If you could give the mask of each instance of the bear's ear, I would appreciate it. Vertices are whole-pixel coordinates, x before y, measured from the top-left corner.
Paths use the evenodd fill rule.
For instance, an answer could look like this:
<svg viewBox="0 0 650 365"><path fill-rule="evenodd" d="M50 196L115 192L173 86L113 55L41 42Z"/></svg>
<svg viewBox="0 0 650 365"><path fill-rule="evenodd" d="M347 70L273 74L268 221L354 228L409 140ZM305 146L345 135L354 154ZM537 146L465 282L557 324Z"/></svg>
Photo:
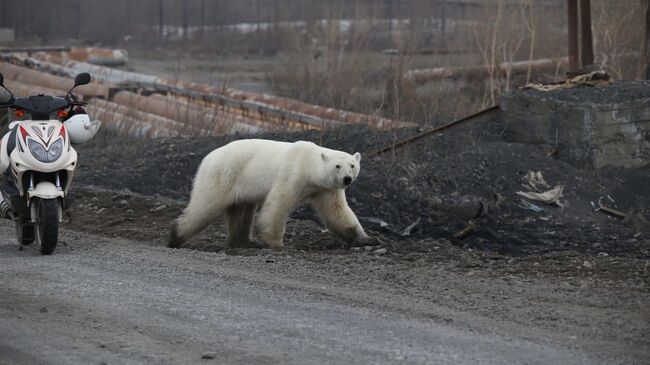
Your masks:
<svg viewBox="0 0 650 365"><path fill-rule="evenodd" d="M361 158L361 154L358 152L357 152L352 156L357 160L355 161L359 162Z"/></svg>
<svg viewBox="0 0 650 365"><path fill-rule="evenodd" d="M328 157L323 153L321 153L321 156L322 160L326 162L327 160L328 162Z"/></svg>

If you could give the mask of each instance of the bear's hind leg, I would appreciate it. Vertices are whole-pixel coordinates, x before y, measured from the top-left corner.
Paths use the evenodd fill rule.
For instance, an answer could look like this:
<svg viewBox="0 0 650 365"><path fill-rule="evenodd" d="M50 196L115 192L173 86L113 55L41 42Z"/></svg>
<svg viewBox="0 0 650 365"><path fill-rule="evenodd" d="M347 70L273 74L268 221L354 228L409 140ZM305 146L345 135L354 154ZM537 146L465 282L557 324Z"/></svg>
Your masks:
<svg viewBox="0 0 650 365"><path fill-rule="evenodd" d="M286 225L289 215L298 202L289 194L278 189L269 193L260 211L256 220L259 230L259 235L269 248L279 248L283 246L283 238L285 231Z"/></svg>
<svg viewBox="0 0 650 365"><path fill-rule="evenodd" d="M255 204L243 204L239 205L234 205L228 208L225 213L225 219L228 230L228 234L226 242L229 247L249 247L253 246L252 233L252 229L255 213L257 208Z"/></svg>

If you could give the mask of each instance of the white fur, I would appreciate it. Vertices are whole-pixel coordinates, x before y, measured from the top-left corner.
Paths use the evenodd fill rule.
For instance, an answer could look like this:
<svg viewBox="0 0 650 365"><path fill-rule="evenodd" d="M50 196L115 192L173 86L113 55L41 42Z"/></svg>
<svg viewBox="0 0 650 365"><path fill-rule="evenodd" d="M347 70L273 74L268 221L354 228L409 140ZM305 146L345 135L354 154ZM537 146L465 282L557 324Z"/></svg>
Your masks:
<svg viewBox="0 0 650 365"><path fill-rule="evenodd" d="M347 153L322 147L310 142L300 141L293 143L256 139L238 140L213 151L204 158L199 167L194 182L189 205L178 219L175 233L178 241L169 244L176 246L199 232L220 215L225 215L228 231L228 244L239 245L250 243L252 231L252 223L255 218L260 237L269 247L282 247L286 222L291 212L300 204L306 202L310 203L329 230L336 236L350 242L361 242L369 239L357 218L346 202L344 189L357 178L360 168L360 154L351 155ZM346 176L349 181L345 184Z"/></svg>

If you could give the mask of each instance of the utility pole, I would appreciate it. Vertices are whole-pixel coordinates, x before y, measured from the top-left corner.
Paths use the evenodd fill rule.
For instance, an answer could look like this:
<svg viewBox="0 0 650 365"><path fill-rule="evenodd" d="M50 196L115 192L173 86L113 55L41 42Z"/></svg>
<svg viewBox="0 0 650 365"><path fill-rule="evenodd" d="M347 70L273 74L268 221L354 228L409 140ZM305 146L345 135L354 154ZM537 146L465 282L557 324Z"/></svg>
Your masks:
<svg viewBox="0 0 650 365"><path fill-rule="evenodd" d="M187 40L188 38L189 17L188 0L183 0L182 5L182 14L183 38Z"/></svg>
<svg viewBox="0 0 650 365"><path fill-rule="evenodd" d="M206 14L205 0L201 0L200 6L201 16L200 14L201 20L201 25L200 23L201 31L201 38L203 38L205 34L206 23L205 19L206 19L205 13Z"/></svg>
<svg viewBox="0 0 650 365"><path fill-rule="evenodd" d="M75 37L78 41L81 37L81 14L82 0L76 0L75 11Z"/></svg>
<svg viewBox="0 0 650 365"><path fill-rule="evenodd" d="M581 63L583 68L593 65L594 61L593 44L591 24L591 15L590 0L579 0L580 2L581 49Z"/></svg>
<svg viewBox="0 0 650 365"><path fill-rule="evenodd" d="M568 35L569 57L569 70L568 70L570 74L577 73L579 67L578 50L579 46L578 41L578 11L577 0L567 0L568 20Z"/></svg>
<svg viewBox="0 0 650 365"><path fill-rule="evenodd" d="M158 23L159 27L159 40L162 41L164 36L164 1L162 0L158 0L158 11L159 19Z"/></svg>

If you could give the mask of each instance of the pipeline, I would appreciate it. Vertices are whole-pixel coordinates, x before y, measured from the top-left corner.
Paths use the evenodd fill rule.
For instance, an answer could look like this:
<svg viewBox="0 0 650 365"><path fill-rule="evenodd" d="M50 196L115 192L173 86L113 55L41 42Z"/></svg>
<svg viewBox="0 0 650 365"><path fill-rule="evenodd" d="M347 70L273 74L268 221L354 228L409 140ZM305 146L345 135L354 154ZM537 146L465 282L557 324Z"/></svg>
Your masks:
<svg viewBox="0 0 650 365"><path fill-rule="evenodd" d="M502 63L494 66L487 65L460 67L441 67L426 69L417 69L411 70L405 73L404 78L418 84L447 79L457 79L459 78L472 79L484 78L489 77L491 69L494 74L506 75L507 73L516 74L526 73L529 69L536 72L545 71L554 71L560 69L560 67L568 62L568 57L558 59L543 59Z"/></svg>
<svg viewBox="0 0 650 365"><path fill-rule="evenodd" d="M0 70L7 79L22 82L26 84L38 85L45 88L68 91L73 86L74 82L70 78L57 76L50 74L4 62L0 63ZM100 96L106 97L109 88L96 80L87 85L81 86L75 89L75 93L85 97Z"/></svg>

